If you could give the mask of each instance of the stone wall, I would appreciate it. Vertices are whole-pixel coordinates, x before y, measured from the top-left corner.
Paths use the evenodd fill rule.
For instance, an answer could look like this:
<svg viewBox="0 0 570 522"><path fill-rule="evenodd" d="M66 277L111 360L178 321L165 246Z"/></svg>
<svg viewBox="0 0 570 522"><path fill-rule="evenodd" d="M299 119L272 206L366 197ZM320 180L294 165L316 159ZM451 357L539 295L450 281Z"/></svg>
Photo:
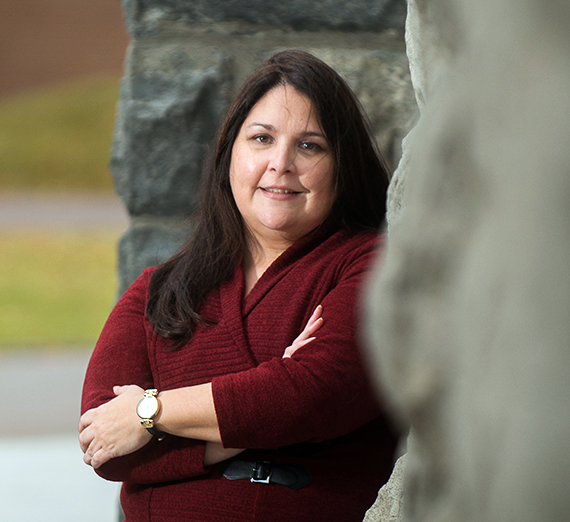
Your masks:
<svg viewBox="0 0 570 522"><path fill-rule="evenodd" d="M570 512L570 454L567 447L570 436L570 261L570 67L570 4L535 0L410 0L407 36L411 72L422 113L418 125L406 140L404 157L391 190L389 240L386 256L378 266L369 295L370 355L376 363L379 380L397 418L412 429L407 456L402 520L413 522L526 522L567 520ZM390 515L369 520L400 520L398 491L389 488L381 498L393 502L393 510L372 510Z"/></svg>
<svg viewBox="0 0 570 522"><path fill-rule="evenodd" d="M342 74L360 98L371 119L374 131L388 159L395 165L400 153L399 143L415 110L403 40L403 29L406 9L405 0L324 0L317 2L291 0L287 3L247 2L232 0L123 0L126 25L132 37L121 92L111 165L117 191L130 214L132 224L119 243L120 293L148 266L157 264L173 253L192 230L188 217L195 207L203 155L230 100L239 86L257 65L277 51L287 48L304 49L320 57Z"/></svg>

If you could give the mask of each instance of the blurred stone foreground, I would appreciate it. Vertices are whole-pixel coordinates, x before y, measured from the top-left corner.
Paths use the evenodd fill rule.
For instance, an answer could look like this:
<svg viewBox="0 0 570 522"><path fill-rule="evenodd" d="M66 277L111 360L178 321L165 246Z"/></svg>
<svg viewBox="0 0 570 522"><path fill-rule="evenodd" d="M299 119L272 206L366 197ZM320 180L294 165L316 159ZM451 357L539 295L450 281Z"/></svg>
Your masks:
<svg viewBox="0 0 570 522"><path fill-rule="evenodd" d="M407 454L398 461L392 478L366 516L366 521L509 521L564 520L568 518L570 403L569 239L570 185L568 149L570 73L570 5L532 0L431 0L370 0L306 2L295 0L278 5L253 0L247 4L231 0L122 0L126 23L132 38L123 81L111 163L117 190L129 213L131 225L119 244L121 292L149 265L157 264L173 253L192 228L187 219L196 204L202 157L232 96L252 69L273 53L286 48L302 48L322 58L344 75L364 104L382 149L395 165L399 160L401 138L407 133L418 102L421 112L420 121L404 141L403 155L389 192L389 249L367 295L370 347L379 383L398 423L411 431ZM406 48L402 37L407 7Z"/></svg>
<svg viewBox="0 0 570 522"><path fill-rule="evenodd" d="M411 522L562 521L570 518L570 320L570 81L570 3L529 0L432 0L410 0L406 37L412 78L421 112L419 123L405 143L404 158L392 185L388 252L368 295L370 335L378 376L397 416L411 431L407 456L402 514L397 494L390 511ZM386 504L379 503L377 512L388 513ZM393 520L389 515L367 520Z"/></svg>

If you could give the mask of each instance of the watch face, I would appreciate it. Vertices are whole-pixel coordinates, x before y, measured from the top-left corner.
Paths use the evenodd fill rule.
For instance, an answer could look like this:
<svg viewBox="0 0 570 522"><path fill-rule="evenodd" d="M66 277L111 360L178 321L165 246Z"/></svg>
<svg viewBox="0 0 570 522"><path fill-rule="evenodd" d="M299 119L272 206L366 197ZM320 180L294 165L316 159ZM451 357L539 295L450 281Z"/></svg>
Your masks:
<svg viewBox="0 0 570 522"><path fill-rule="evenodd" d="M151 396L147 396L140 400L137 406L137 413L139 417L144 418L150 418L156 414L158 410L158 401L156 397Z"/></svg>

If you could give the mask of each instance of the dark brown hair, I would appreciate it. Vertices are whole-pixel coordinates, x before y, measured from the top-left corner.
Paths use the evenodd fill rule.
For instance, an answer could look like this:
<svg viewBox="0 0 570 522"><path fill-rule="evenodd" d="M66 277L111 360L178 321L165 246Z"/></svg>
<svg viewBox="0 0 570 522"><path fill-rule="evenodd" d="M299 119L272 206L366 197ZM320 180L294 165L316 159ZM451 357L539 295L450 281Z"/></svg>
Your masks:
<svg viewBox="0 0 570 522"><path fill-rule="evenodd" d="M197 212L195 233L180 251L153 272L150 283L146 317L153 323L157 334L173 340L175 349L183 346L189 341L198 325L210 323L197 312L207 294L229 278L244 256L247 243L244 225L232 194L229 178L229 170L233 145L242 125L252 108L267 92L280 85L291 86L310 99L334 157L337 198L332 209L332 215L339 226L358 230L379 228L384 221L386 193L389 181L388 169L378 151L366 118L356 97L346 83L333 69L317 58L303 51L289 50L275 55L257 69L244 84L232 102L218 131L213 149L206 160L203 174L201 202Z"/></svg>

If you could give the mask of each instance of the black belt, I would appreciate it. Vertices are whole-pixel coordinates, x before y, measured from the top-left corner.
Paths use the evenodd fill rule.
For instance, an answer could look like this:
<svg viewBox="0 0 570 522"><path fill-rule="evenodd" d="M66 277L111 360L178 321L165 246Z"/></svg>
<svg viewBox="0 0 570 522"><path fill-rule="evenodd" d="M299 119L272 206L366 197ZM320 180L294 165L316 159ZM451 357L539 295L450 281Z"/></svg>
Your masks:
<svg viewBox="0 0 570 522"><path fill-rule="evenodd" d="M250 479L250 482L268 484L272 483L281 485L295 490L303 488L312 482L312 477L302 466L295 464L278 464L268 461L249 461L236 459L220 463L218 468L224 477L230 480Z"/></svg>

